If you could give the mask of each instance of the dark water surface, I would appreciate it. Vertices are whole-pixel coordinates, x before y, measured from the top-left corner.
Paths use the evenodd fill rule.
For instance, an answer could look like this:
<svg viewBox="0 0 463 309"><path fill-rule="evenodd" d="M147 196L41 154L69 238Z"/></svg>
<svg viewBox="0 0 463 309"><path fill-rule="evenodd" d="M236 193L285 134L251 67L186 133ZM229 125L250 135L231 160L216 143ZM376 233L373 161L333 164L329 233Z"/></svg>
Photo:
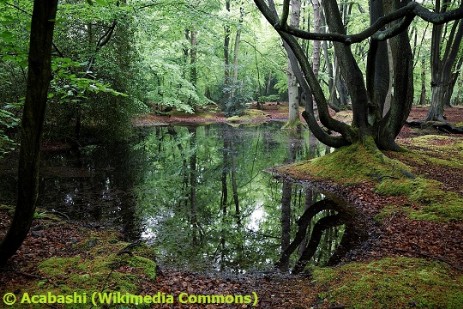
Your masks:
<svg viewBox="0 0 463 309"><path fill-rule="evenodd" d="M289 133L280 129L281 124L275 123L252 127L232 127L225 125L217 125L194 127L161 127L140 129L134 141L102 146L87 146L75 151L43 153L39 203L39 207L49 210L56 210L89 226L116 227L130 241L142 239L156 248L160 265L195 270L224 270L236 272L272 269L275 262L280 261L280 267L285 270L293 266L310 243L311 238L297 233L302 220L296 221L315 203L325 197L307 186L277 179L263 170L273 166L323 155L328 149L307 133ZM325 265L336 250L348 225L338 219L343 209L330 205L306 220L307 230L311 230L321 218L326 217L323 231L319 236L320 243L310 259L310 263ZM0 203L14 203L15 173L15 159L10 157L0 163ZM298 236L302 240L285 261L281 261L282 247L287 248Z"/></svg>

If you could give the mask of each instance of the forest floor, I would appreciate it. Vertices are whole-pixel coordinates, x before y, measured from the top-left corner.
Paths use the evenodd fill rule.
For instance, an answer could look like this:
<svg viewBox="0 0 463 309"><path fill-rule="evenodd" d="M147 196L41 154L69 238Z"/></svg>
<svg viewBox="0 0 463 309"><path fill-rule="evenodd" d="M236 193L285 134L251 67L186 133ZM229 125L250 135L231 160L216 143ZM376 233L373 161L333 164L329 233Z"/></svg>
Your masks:
<svg viewBox="0 0 463 309"><path fill-rule="evenodd" d="M274 273L249 274L237 276L204 274L155 268L155 256L144 246L134 247L121 241L116 231L88 229L50 213L39 212L30 232L19 251L1 271L0 282L0 295L11 291L19 298L25 293L63 293L103 291L127 291L139 295L157 295L160 302L168 302L171 295L175 301L173 305L169 304L152 306L158 308L184 308L251 307L257 294L259 308L342 308L355 306L361 308L395 308L414 307L437 308L463 308L463 137L430 130L426 131L404 127L398 139L399 144L412 151L404 153L386 153L387 157L399 160L408 166L406 175L414 175L403 179L395 174L374 176L343 182L329 177L329 172L322 177L302 172L302 164L281 170L296 179L308 179L316 186L340 195L361 212L366 220L369 237L345 257L340 265L327 268L311 268L309 274L297 276ZM187 115L174 114L169 116L145 116L134 120L134 125L154 125L164 123L186 123L227 122L221 114ZM192 295L250 295L251 303L246 299L241 305L181 305L178 298L181 293ZM262 111L253 111L249 118L231 120L235 123L251 123L272 120L285 121L287 110L285 105L267 104ZM11 207L0 206L0 238L5 234L11 218ZM463 108L446 109L447 119L453 123L463 123ZM413 108L409 120L423 119L427 108ZM347 118L348 113L337 116Z"/></svg>

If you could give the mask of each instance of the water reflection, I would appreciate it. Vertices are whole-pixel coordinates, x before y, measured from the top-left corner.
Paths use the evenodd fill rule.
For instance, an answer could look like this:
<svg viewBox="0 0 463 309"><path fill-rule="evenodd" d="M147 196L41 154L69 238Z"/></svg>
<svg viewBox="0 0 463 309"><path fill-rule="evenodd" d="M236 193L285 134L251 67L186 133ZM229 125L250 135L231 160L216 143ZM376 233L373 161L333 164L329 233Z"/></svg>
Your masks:
<svg viewBox="0 0 463 309"><path fill-rule="evenodd" d="M91 225L105 225L118 227L128 240L143 239L156 247L159 262L165 266L198 270L225 270L237 272L273 269L275 262L281 270L299 271L307 263L326 264L343 255L338 245L345 242L351 225L343 207L336 206L321 194L306 186L275 178L263 170L276 165L321 155L330 150L318 143L307 131L289 133L280 129L281 124L269 124L257 127L235 128L225 125L198 127L159 127L140 130L135 142L97 147L86 147L77 152L44 154L39 206L60 211L77 220L81 220ZM0 192L11 192L11 181L0 183Z"/></svg>

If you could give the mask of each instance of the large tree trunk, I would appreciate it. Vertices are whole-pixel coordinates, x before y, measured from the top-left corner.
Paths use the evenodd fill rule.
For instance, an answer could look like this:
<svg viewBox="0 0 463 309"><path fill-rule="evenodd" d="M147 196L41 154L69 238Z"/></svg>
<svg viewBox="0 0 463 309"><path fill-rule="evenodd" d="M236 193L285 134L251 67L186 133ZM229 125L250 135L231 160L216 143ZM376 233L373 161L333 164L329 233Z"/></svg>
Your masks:
<svg viewBox="0 0 463 309"><path fill-rule="evenodd" d="M58 0L51 0L45 1L35 0L32 17L28 64L27 90L21 126L21 144L19 157L17 205L11 225L4 239L0 245L0 264L4 264L18 249L26 237L32 223L38 191L38 182L40 155L40 147L46 108L48 88L52 78L51 69L51 52L54 26Z"/></svg>
<svg viewBox="0 0 463 309"><path fill-rule="evenodd" d="M388 49L387 41L379 41L381 42L371 40L368 54L367 77L367 87L371 104L369 112L370 120L370 124L374 124L380 121L384 113L384 108L387 95L390 87ZM384 15L383 10L383 0L370 0L370 24L372 24Z"/></svg>
<svg viewBox="0 0 463 309"><path fill-rule="evenodd" d="M390 40L391 44L393 68L393 82L394 96L393 96L390 109L380 122L378 132L375 136L375 142L380 149L397 151L401 149L395 142L396 138L404 124L411 110L413 99L413 69L412 52L407 30L402 32ZM384 1L385 13L394 11L400 8L402 4L397 0Z"/></svg>

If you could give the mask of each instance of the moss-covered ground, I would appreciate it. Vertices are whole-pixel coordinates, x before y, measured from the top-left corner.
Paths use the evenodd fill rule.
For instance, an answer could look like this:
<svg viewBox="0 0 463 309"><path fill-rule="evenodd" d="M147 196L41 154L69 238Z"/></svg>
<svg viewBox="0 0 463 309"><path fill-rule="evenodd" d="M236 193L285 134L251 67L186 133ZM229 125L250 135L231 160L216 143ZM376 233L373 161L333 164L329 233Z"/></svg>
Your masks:
<svg viewBox="0 0 463 309"><path fill-rule="evenodd" d="M92 292L110 293L119 292L123 294L128 293L138 295L146 285L152 284L157 277L154 249L143 244L131 244L120 240L117 232L109 230L103 231L96 231L83 228L76 228L79 238L70 237L75 240L69 244L59 252L55 251L51 254L37 250L36 255L28 254L31 269L25 272L23 266L21 271L11 270L7 275L10 279L6 279L0 291L13 292L19 297L23 297L24 293L31 295L45 295L49 293L56 295L72 295L76 293L80 295L89 294L89 299ZM50 220L53 220L51 231L56 233L63 227L67 228L71 227L67 223L58 221L58 219L39 216L40 224L49 224ZM38 241L28 245L33 249L35 245L40 248L60 245L52 242L52 235L47 231ZM82 308L83 304L77 303L64 305L52 304L52 308ZM27 308L29 305L17 304L11 308ZM34 308L40 308L46 306L37 304ZM24 257L22 251L19 258ZM87 306L91 305L88 298ZM69 235L63 235L64 239ZM28 280L24 280L24 275Z"/></svg>
<svg viewBox="0 0 463 309"><path fill-rule="evenodd" d="M280 167L276 171L299 180L308 180L328 191L343 195L359 209L369 214L376 239L370 239L370 246L355 258L346 261L344 265L332 268L316 268L312 270L313 280L317 293L316 302L320 307L345 306L349 308L463 308L463 240L463 138L456 136L444 136L433 135L401 139L398 143L407 150L399 153L381 152L370 144L357 144L339 149L328 155L308 161Z"/></svg>
<svg viewBox="0 0 463 309"><path fill-rule="evenodd" d="M364 183L368 183L374 186L376 193L383 196L400 196L406 199L405 204L414 206L405 208L401 205L392 205L402 211L406 211L411 219L442 221L463 221L463 196L461 191L448 189L445 182L453 180L448 178L438 179L426 173L433 166L448 176L447 170L453 170L454 173L463 174L463 140L457 137L437 136L425 136L409 139L402 143L411 150L401 153L382 153L372 145L364 144L356 144L341 148L326 156L287 166L280 167L277 171L298 179L307 179L317 181L324 181L329 180L347 187ZM391 211L390 206L386 211Z"/></svg>
<svg viewBox="0 0 463 309"><path fill-rule="evenodd" d="M369 262L355 262L332 268L313 268L313 282L317 290L319 303L332 307L341 305L350 308L463 308L463 275L454 271L447 265L440 262L430 261L423 259L399 257L395 258L386 258Z"/></svg>

